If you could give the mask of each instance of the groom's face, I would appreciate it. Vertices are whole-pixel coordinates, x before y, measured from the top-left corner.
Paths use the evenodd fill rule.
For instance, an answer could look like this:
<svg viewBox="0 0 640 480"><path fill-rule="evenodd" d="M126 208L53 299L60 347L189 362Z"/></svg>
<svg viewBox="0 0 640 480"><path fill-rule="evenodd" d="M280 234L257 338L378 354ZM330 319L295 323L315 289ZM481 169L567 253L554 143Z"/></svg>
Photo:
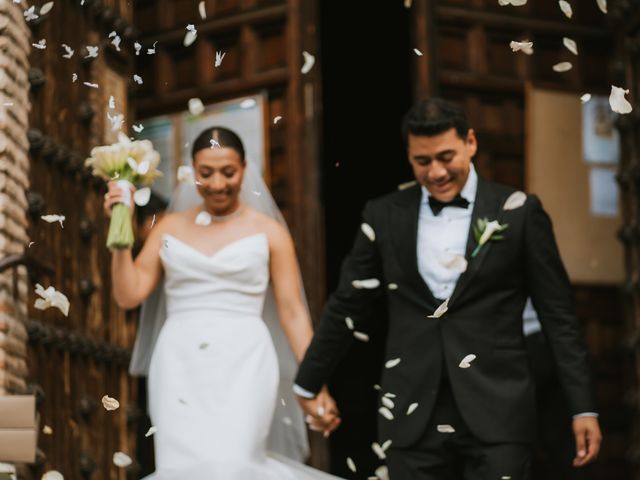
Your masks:
<svg viewBox="0 0 640 480"><path fill-rule="evenodd" d="M408 142L408 154L410 163L417 181L428 189L431 195L437 199L446 202L453 200L461 191L465 184L469 174L471 161L477 150L477 144L474 131L470 128L465 139L461 138L453 128L442 133L432 136L414 135L409 133Z"/></svg>

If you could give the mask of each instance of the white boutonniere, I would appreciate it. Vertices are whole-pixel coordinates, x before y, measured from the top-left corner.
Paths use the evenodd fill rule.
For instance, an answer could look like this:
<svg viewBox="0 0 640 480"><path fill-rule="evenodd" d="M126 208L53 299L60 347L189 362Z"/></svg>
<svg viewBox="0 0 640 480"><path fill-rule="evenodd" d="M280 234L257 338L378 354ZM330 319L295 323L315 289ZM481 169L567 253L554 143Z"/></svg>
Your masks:
<svg viewBox="0 0 640 480"><path fill-rule="evenodd" d="M473 258L478 254L482 246L491 240L500 240L504 237L499 234L508 228L507 224L502 225L496 220L490 221L486 218L482 218L477 220L477 221L473 228L474 235L477 245L471 256Z"/></svg>

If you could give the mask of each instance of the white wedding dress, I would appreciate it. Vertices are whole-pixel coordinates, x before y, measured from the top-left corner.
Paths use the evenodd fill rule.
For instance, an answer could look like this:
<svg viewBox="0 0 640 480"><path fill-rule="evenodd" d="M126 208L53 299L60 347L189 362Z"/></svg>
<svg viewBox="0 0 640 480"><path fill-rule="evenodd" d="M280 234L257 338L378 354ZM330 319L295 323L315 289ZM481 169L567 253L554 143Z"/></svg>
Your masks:
<svg viewBox="0 0 640 480"><path fill-rule="evenodd" d="M266 441L278 401L279 367L271 336L261 317L265 295L269 282L269 246L266 234L260 233L236 240L211 255L206 255L168 233L164 235L160 256L164 267L168 317L159 335L151 360L148 383L151 421L157 430L154 435L156 470L147 480L337 480L335 477L266 451Z"/></svg>

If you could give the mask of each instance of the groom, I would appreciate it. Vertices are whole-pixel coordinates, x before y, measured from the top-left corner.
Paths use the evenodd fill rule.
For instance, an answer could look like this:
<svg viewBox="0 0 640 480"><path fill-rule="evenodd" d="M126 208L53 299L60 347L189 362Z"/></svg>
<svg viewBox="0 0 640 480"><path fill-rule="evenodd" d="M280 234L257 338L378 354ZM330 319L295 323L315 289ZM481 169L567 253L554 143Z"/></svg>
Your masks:
<svg viewBox="0 0 640 480"><path fill-rule="evenodd" d="M576 446L575 466L582 466L597 458L601 440L583 337L574 311L571 286L557 249L551 223L538 198L479 178L471 161L477 150L477 140L464 111L454 103L435 98L417 103L405 116L402 129L417 184L369 202L364 209L362 227L342 268L339 286L331 297L296 378L295 389L301 404L315 425L330 429L335 425L335 412L320 410L315 395L327 381L352 342L363 338L375 296L388 296L389 333L386 342L386 367L382 374L380 394L379 445L391 441L385 452L391 480L448 480L455 469L466 479L528 479L536 427L534 387L523 340L522 314L527 296L531 297L550 344L573 421ZM501 228L492 235L490 229L499 224Z"/></svg>

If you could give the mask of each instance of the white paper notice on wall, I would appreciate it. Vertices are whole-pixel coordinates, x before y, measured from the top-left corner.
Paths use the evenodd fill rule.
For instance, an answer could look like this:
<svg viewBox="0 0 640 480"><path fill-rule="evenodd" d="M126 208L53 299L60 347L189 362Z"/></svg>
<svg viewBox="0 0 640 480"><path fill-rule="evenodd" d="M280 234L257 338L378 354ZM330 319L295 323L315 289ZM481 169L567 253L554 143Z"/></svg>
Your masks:
<svg viewBox="0 0 640 480"><path fill-rule="evenodd" d="M614 169L593 167L590 170L590 202L591 214L597 216L601 216L614 218L618 216L618 200L619 196L618 187L615 177L616 172Z"/></svg>

